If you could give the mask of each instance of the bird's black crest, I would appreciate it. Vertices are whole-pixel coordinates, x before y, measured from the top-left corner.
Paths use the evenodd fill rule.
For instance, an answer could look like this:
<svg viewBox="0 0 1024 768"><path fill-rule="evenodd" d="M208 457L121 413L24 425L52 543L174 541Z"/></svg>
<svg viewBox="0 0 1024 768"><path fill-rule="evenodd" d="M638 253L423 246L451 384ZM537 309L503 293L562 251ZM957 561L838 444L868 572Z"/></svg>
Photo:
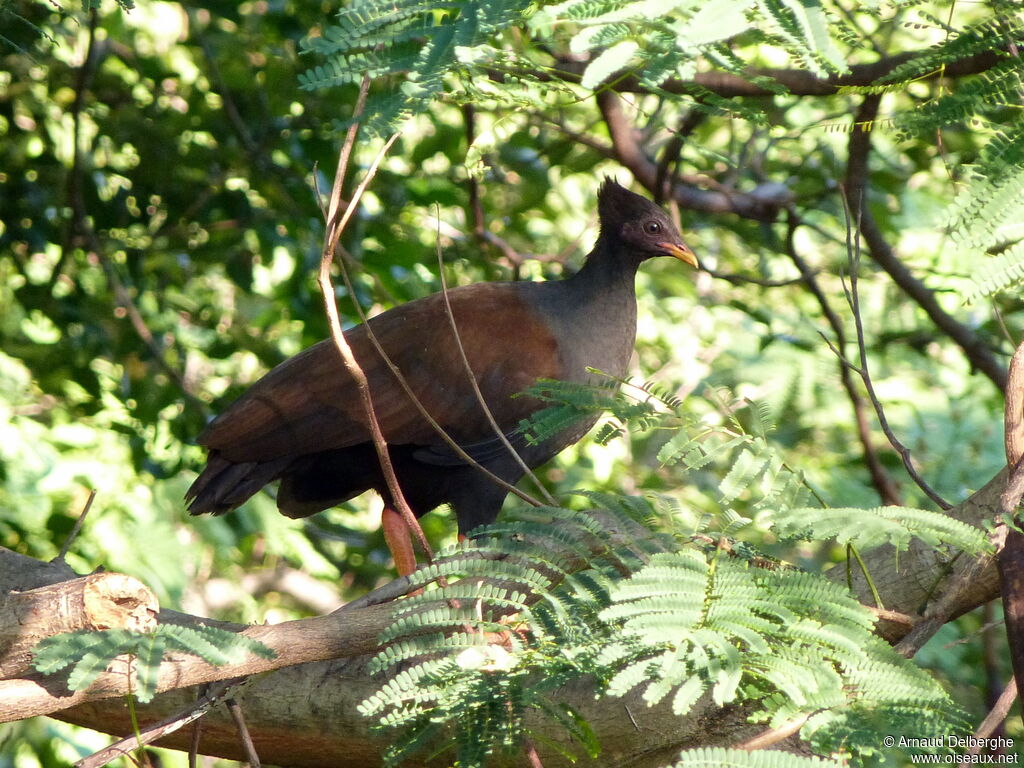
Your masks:
<svg viewBox="0 0 1024 768"><path fill-rule="evenodd" d="M640 219L644 216L660 210L653 202L628 190L610 177L606 177L598 192L598 206L602 229L609 226L617 229L620 224L627 221Z"/></svg>

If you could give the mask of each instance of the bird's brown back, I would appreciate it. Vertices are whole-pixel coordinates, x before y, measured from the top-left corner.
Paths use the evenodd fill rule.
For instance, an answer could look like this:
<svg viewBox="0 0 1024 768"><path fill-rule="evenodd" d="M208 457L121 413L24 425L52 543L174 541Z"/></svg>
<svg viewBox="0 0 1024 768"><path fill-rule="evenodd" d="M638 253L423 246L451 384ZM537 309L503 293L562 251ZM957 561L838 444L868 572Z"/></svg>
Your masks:
<svg viewBox="0 0 1024 768"><path fill-rule="evenodd" d="M276 367L207 427L198 442L233 462L265 461L355 445L370 438L355 384L332 341L324 340ZM511 397L541 378L563 378L561 344L539 313L523 297L533 283L484 283L449 290L449 296L464 349L482 392L498 423L507 431L536 408L535 400ZM407 303L367 322L428 412L459 442L471 443L494 435L473 393L453 335L442 293ZM431 445L441 441L426 423L370 341L366 325L347 330L346 338L369 381L376 414L388 443Z"/></svg>

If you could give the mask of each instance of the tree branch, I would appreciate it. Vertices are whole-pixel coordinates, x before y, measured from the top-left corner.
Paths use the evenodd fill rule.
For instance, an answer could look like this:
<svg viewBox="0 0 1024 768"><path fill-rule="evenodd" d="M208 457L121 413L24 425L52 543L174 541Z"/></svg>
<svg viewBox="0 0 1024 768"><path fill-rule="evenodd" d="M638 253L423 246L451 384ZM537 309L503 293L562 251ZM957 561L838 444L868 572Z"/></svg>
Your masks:
<svg viewBox="0 0 1024 768"><path fill-rule="evenodd" d="M849 140L846 191L852 219L856 222L872 259L887 272L896 284L925 311L934 324L960 347L974 369L984 374L1002 391L1006 386L1006 371L980 337L941 308L933 292L924 283L917 279L896 255L887 242L869 208L868 164L871 146L871 132L866 130L853 130ZM865 97L855 119L858 124L867 125L877 117L881 96L872 95Z"/></svg>
<svg viewBox="0 0 1024 768"><path fill-rule="evenodd" d="M699 94L702 89L727 98L778 95L776 91L755 82L761 79L772 80L786 89L786 95L799 96L833 96L843 87L872 85L900 66L920 55L924 51L910 51L882 58L875 62L852 65L848 73L821 78L806 70L778 68L751 68L743 76L717 71L698 73L690 80L669 79L660 86L661 90L674 94ZM921 79L956 78L977 74L989 70L1004 59L998 52L985 52L949 64ZM562 58L556 61L558 69L555 76L570 82L579 82L589 60L568 59ZM650 93L650 89L642 85L636 76L625 74L610 77L611 87L616 92Z"/></svg>
<svg viewBox="0 0 1024 768"><path fill-rule="evenodd" d="M243 706L256 749L266 763L339 768L364 768L378 765L387 736L373 733L370 722L359 714L356 706L379 687L358 655L377 652L379 633L391 622L390 606L361 607L354 603L327 617L245 628L244 633L275 647L280 657L227 668L213 668L190 656L164 661L159 679L161 695L138 709L143 723L157 721L195 705L195 693L179 687L278 668L257 678L233 694ZM651 768L669 762L679 750L691 746L730 745L755 738L763 729L746 722L749 713L742 708L722 710L703 699L687 718L674 716L670 702L650 709L638 697L594 699L594 681L583 679L557 692L557 698L573 706L601 734L604 751L599 764ZM925 605L938 604L947 621L998 596L998 578L990 556L947 558L932 548L915 541L897 559L890 548L882 547L864 555L874 581L898 621L879 620L878 631L891 642L906 636L912 625L906 621ZM88 691L71 693L49 680L36 677L0 682L0 714L16 720L44 710L70 722L122 735L133 730L122 696L128 690L123 669L107 673ZM0 592L13 584L38 585L67 578L66 570L0 549ZM200 752L244 760L234 724L228 712L218 705L205 716ZM994 518L1008 477L1005 469L979 491L950 511L953 516L978 526ZM562 728L535 712L527 719L542 759L549 768L566 765L557 749L573 748ZM595 547L633 547L636 530L611 530ZM159 742L163 745L188 750L191 737L186 728ZM916 619L917 639L931 635L937 613ZM163 610L159 618L182 623L211 621ZM854 591L868 595L862 575L853 575ZM439 764L425 758L410 762L410 767ZM834 569L836 579L845 579L844 569ZM496 766L518 765L512 757ZM305 663L316 658L333 660Z"/></svg>
<svg viewBox="0 0 1024 768"><path fill-rule="evenodd" d="M768 222L776 220L779 211L791 203L793 199L792 192L783 185L775 183L761 184L751 193L726 188L704 189L691 184L671 184L669 178L659 185L659 166L645 152L632 124L623 111L620 98L613 92L608 90L596 93L597 102L611 138L613 155L652 195L673 200L682 207L709 213L733 213L746 218Z"/></svg>
<svg viewBox="0 0 1024 768"><path fill-rule="evenodd" d="M1002 602L1010 654L1017 691L1024 691L1024 537L1019 528L1020 518L1017 513L1024 490L1024 343L1021 343L1012 358L1006 391L1004 414L1004 443L1008 469L1012 467L1011 478L1020 480L1016 483L1008 483L1007 491L1001 499L1002 515L1000 526L1006 529L1003 549L997 554L997 564L1000 576Z"/></svg>
<svg viewBox="0 0 1024 768"><path fill-rule="evenodd" d="M899 488L882 464L873 442L864 399L854 384L845 352L848 343L843 323L831 306L813 271L796 249L795 240L796 229L801 222L795 211L791 206L786 241L787 253L799 271L807 288L817 301L835 337L838 356L838 363L841 382L853 409L858 437L861 443L867 468L873 484L884 505L898 505L902 503Z"/></svg>

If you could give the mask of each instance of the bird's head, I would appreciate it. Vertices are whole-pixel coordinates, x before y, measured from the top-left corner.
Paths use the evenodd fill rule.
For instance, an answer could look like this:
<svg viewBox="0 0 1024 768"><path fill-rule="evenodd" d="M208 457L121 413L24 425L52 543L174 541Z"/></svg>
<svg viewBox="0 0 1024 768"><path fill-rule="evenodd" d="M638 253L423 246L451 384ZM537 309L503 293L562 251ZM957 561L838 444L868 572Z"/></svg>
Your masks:
<svg viewBox="0 0 1024 768"><path fill-rule="evenodd" d="M617 240L644 258L670 255L694 267L698 266L696 256L683 239L678 230L664 211L651 201L626 189L607 176L598 193L598 205L602 238Z"/></svg>

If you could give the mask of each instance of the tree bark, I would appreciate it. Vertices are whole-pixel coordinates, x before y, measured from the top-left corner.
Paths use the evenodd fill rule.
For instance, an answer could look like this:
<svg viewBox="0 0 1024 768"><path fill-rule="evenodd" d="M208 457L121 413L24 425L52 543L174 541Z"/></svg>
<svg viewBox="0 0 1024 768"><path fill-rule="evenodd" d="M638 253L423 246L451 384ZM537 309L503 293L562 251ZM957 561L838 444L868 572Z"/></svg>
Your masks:
<svg viewBox="0 0 1024 768"><path fill-rule="evenodd" d="M0 680L15 678L31 669L31 649L43 638L80 629L101 630L117 628L138 631L149 631L155 628L158 602L152 591L135 578L117 573L103 572L25 591L7 593L0 602Z"/></svg>
<svg viewBox="0 0 1024 768"><path fill-rule="evenodd" d="M277 649L276 660L254 660L238 666L215 668L189 656L166 661L160 675L160 693L151 704L136 706L142 724L157 721L188 706L198 695L197 684L261 672L232 694L242 707L258 752L265 763L340 768L364 768L380 764L380 754L394 735L372 730L372 722L358 713L357 706L381 684L367 670L368 657L378 649L377 637L389 621L389 605L359 607L312 619L239 629ZM687 747L736 744L757 734L760 728L745 722L749 713L742 707L719 708L703 699L686 718L675 717L668 703L651 709L636 697L596 699L593 682L584 678L558 691L556 697L570 704L592 725L604 749L599 759L588 759L559 726L535 712L528 720L546 768L569 764L548 743L576 752L581 766L653 767L667 762ZM915 631L921 641L945 622L999 595L998 577L991 556L957 558L914 543L898 556L884 546L863 556L887 610L909 615L911 621L880 621L879 632L892 643ZM105 674L90 690L71 694L49 679L32 676L0 682L0 710L11 720L46 710L59 719L121 736L132 731L125 699L124 669ZM244 760L241 743L227 709L219 704L203 719L200 753ZM1006 479L1005 470L950 512L957 518L980 526L994 517ZM12 584L12 573L24 583L66 580L66 574L47 565L0 549L0 585ZM157 744L186 749L192 732L183 728ZM161 610L160 620L182 623L210 623L207 619ZM855 570L851 580L855 592L870 605L865 577ZM413 760L409 766L448 765L443 756ZM516 754L494 761L497 766L523 765L524 756ZM837 566L830 575L845 581L845 569Z"/></svg>

